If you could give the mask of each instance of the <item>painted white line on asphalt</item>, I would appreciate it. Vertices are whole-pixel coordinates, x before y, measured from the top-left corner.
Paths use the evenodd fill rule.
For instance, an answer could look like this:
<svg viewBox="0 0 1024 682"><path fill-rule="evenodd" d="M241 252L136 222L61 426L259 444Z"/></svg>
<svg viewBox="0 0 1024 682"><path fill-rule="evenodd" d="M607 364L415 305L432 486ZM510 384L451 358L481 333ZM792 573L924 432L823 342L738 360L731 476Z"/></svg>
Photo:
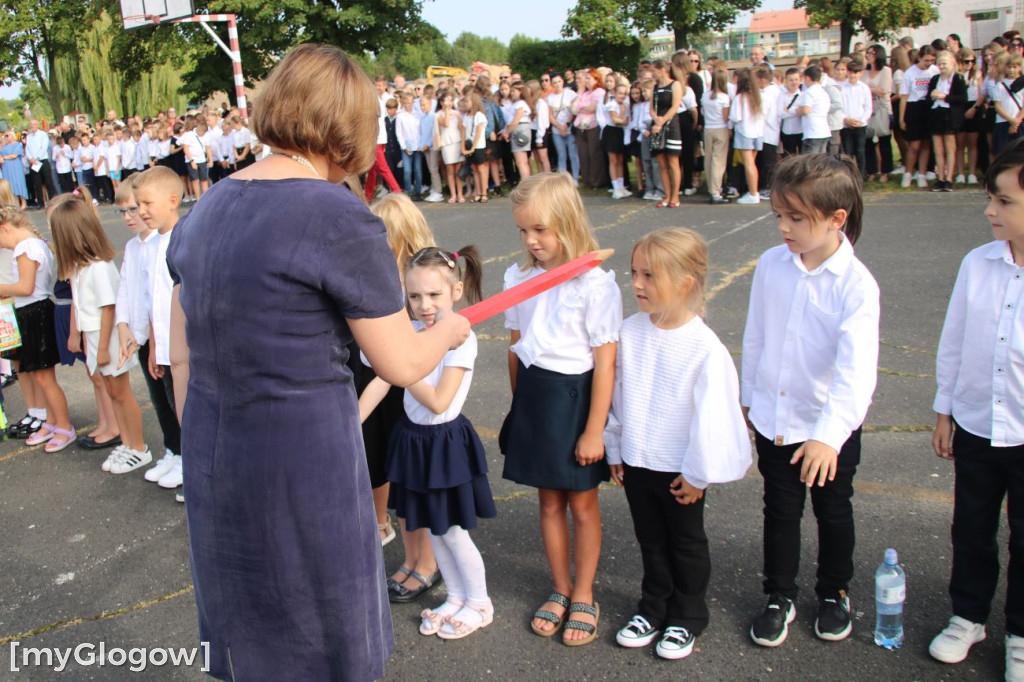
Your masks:
<svg viewBox="0 0 1024 682"><path fill-rule="evenodd" d="M744 230L763 220L772 216L772 213L767 213L758 217L732 229L707 241L708 245L712 244L719 240Z"/></svg>

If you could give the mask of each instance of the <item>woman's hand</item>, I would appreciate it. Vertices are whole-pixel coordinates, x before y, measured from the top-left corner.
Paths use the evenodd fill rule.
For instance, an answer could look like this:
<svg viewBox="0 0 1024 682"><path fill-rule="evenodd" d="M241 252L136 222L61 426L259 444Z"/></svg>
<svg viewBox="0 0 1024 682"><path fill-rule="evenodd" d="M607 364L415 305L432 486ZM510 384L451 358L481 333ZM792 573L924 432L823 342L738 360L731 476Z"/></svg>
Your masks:
<svg viewBox="0 0 1024 682"><path fill-rule="evenodd" d="M439 310L435 316L434 323L432 329L439 329L449 334L450 342L448 347L453 350L461 346L468 338L471 330L471 326L468 319L449 310Z"/></svg>

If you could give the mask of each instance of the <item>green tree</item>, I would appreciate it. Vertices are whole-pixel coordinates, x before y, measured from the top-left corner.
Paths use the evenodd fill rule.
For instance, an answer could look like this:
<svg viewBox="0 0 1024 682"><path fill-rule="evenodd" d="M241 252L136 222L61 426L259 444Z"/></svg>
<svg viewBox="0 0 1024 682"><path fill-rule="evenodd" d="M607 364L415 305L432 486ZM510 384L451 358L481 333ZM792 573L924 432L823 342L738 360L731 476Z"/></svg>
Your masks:
<svg viewBox="0 0 1024 682"><path fill-rule="evenodd" d="M0 73L4 73L4 83L33 81L39 85L55 120L63 117L65 94L56 71L56 62L58 57L75 53L77 33L91 21L90 4L84 0L1 0L0 5L0 35L6 37L0 43ZM40 116L46 112L36 112Z"/></svg>
<svg viewBox="0 0 1024 682"><path fill-rule="evenodd" d="M929 0L795 0L794 6L806 8L809 22L823 28L831 27L835 22L840 22L841 42L840 52L842 57L849 54L851 39L858 33L865 32L875 40L883 40L895 37L901 29L921 26L938 19L938 12L934 3Z"/></svg>
<svg viewBox="0 0 1024 682"><path fill-rule="evenodd" d="M734 22L739 12L755 10L760 4L760 0L580 0L569 13L563 32L566 37L578 35L586 42L605 41L610 44L625 45L636 39L634 33L649 34L665 28L673 30L676 50L690 46L688 40L691 35L722 30Z"/></svg>
<svg viewBox="0 0 1024 682"><path fill-rule="evenodd" d="M579 39L551 41L525 40L513 41L509 49L509 62L514 70L523 74L524 78L538 78L542 73L550 71L560 72L566 68L581 68L587 66L606 66L621 72L633 72L640 58L641 42L634 36L631 43L623 44L614 44L601 41L585 42Z"/></svg>
<svg viewBox="0 0 1024 682"><path fill-rule="evenodd" d="M482 37L470 32L462 32L452 43L452 65L465 68L475 61L480 61L491 64L505 63L508 59L508 48L496 38L490 37Z"/></svg>

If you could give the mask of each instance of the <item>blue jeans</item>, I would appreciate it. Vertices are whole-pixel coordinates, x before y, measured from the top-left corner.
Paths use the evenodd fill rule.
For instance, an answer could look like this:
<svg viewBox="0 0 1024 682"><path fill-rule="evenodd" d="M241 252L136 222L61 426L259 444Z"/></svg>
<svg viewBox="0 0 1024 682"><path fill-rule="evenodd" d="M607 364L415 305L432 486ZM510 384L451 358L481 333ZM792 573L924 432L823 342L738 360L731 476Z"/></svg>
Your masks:
<svg viewBox="0 0 1024 682"><path fill-rule="evenodd" d="M579 159L575 136L570 129L565 137L561 136L556 130L552 129L552 139L556 149L558 166L560 171L567 171L566 161L571 161L573 179L578 183L579 179L580 167Z"/></svg>
<svg viewBox="0 0 1024 682"><path fill-rule="evenodd" d="M403 164L405 193L417 198L422 192L422 171L423 153L418 151L410 153L403 150Z"/></svg>

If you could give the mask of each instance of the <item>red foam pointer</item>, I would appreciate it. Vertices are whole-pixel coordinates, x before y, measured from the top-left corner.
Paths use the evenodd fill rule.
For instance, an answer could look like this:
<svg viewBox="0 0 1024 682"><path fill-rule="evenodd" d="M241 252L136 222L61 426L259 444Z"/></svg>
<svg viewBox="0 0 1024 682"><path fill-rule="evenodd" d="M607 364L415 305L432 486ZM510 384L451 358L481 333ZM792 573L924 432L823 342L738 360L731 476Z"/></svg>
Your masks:
<svg viewBox="0 0 1024 682"><path fill-rule="evenodd" d="M614 249L604 249L588 253L502 292L463 309L459 313L475 325L543 292L586 272L604 262L614 254Z"/></svg>

